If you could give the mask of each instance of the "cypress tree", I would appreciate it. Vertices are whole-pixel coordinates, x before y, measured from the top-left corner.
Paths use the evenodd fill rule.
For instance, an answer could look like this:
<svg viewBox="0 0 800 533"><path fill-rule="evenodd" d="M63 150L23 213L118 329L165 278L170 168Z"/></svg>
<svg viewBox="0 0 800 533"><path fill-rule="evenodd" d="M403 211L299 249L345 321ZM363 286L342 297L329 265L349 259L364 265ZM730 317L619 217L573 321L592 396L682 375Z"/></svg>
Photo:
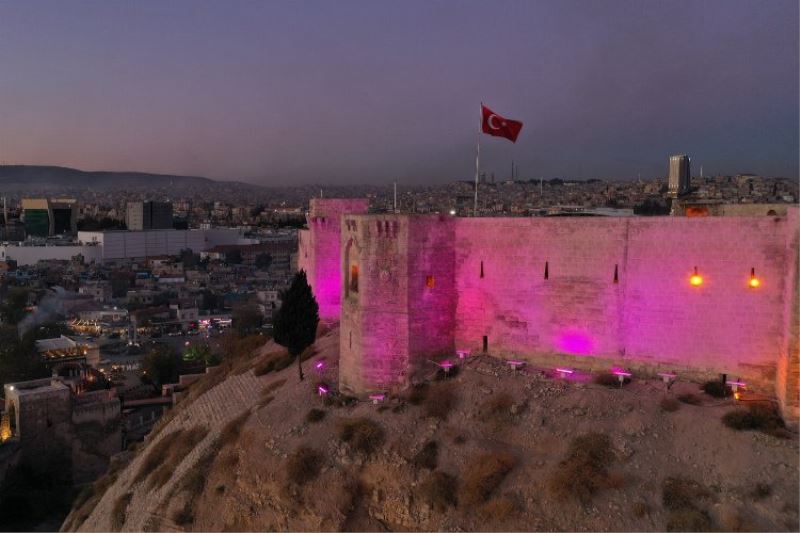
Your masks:
<svg viewBox="0 0 800 533"><path fill-rule="evenodd" d="M315 341L317 325L319 321L318 306L308 282L305 271L301 270L294 277L288 290L284 291L281 296L282 304L275 317L274 324L274 338L277 343L287 348L288 352L297 358L300 381L303 380L303 375L300 354Z"/></svg>

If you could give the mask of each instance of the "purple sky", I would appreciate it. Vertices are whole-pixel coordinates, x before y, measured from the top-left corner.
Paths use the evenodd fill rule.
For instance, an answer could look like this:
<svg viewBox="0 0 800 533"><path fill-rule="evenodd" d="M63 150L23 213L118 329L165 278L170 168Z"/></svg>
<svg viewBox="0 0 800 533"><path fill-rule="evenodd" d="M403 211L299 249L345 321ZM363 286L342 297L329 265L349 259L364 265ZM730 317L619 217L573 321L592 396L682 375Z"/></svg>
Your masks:
<svg viewBox="0 0 800 533"><path fill-rule="evenodd" d="M798 1L521 1L450 2L326 1L322 2L218 1L57 2L0 1L0 161L7 163L57 164L92 170L133 170L200 175L275 185L299 183L427 183L472 178L479 102L525 124L517 144L482 136L482 169L507 179L513 157L523 178L553 177L648 178L666 174L669 153L690 153L697 174L702 163L706 174L750 172L798 177Z"/></svg>

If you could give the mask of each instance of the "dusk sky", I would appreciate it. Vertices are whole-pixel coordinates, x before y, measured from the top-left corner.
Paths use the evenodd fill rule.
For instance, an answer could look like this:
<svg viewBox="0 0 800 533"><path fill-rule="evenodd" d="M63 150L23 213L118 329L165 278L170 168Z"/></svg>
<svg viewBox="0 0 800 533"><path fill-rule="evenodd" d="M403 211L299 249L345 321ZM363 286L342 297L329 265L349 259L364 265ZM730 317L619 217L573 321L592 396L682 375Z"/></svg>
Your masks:
<svg viewBox="0 0 800 533"><path fill-rule="evenodd" d="M380 1L212 2L192 1L0 2L0 163L55 164L90 170L127 170L198 175L272 185L307 183L437 183L473 177L480 102L525 125L516 144L486 136L481 137L482 170L507 179L512 159L518 164L520 178L651 178L665 175L670 153L690 153L696 174L749 172L798 178L798 1L584 1L386 2Z"/></svg>

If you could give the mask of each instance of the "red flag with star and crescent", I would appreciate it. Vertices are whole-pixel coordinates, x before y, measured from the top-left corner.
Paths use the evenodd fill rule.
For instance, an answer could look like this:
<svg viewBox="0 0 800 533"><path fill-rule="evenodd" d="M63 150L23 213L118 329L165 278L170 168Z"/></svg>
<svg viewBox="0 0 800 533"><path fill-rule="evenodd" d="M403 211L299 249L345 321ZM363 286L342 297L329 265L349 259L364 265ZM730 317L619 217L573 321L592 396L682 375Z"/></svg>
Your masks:
<svg viewBox="0 0 800 533"><path fill-rule="evenodd" d="M482 132L486 134L499 137L503 137L515 143L524 123L505 118L495 113L481 103L482 121Z"/></svg>

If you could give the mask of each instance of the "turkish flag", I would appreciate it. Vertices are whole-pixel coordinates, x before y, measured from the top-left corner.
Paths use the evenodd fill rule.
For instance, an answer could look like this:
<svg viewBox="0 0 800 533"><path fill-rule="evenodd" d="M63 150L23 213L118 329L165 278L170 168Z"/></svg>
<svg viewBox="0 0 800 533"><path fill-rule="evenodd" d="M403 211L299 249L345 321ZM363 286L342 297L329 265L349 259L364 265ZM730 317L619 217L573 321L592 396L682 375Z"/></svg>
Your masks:
<svg viewBox="0 0 800 533"><path fill-rule="evenodd" d="M523 126L522 122L517 121L505 118L495 113L481 103L482 121L482 132L494 136L503 137L513 142L515 142Z"/></svg>

